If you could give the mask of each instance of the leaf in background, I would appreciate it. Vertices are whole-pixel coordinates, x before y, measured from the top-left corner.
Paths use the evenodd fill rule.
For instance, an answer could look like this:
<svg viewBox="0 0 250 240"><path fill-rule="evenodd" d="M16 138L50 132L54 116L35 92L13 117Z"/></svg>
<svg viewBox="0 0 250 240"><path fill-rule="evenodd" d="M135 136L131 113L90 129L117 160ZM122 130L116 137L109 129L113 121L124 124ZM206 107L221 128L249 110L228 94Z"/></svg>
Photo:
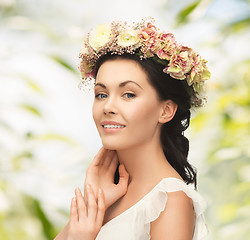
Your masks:
<svg viewBox="0 0 250 240"><path fill-rule="evenodd" d="M231 202L226 204L225 204L221 206L219 206L218 211L218 215L222 222L229 222L235 219L236 215L237 212L240 207L238 204Z"/></svg>
<svg viewBox="0 0 250 240"><path fill-rule="evenodd" d="M186 7L182 10L181 10L177 16L177 25L183 24L183 23L187 22L187 20L190 14L194 11L196 7L200 4L201 0L197 0L199 1L195 1L191 4Z"/></svg>
<svg viewBox="0 0 250 240"><path fill-rule="evenodd" d="M224 32L228 34L229 33L236 33L240 31L245 30L248 28L250 28L250 17L246 17L246 18L238 20L239 21L235 21L230 24L225 26L222 30Z"/></svg>
<svg viewBox="0 0 250 240"><path fill-rule="evenodd" d="M25 196L26 200L26 204L27 204L30 211L33 215L39 219L42 225L43 230L43 234L45 235L48 240L53 239L54 235L55 235L53 226L52 224L42 209L40 201L29 196Z"/></svg>
<svg viewBox="0 0 250 240"><path fill-rule="evenodd" d="M54 133L45 133L47 134L36 136L32 136L35 138L39 140L46 141L55 141L53 140L65 142L73 145L75 144L72 139L71 139L68 137L64 136L60 134Z"/></svg>
<svg viewBox="0 0 250 240"><path fill-rule="evenodd" d="M198 115L191 119L191 126L194 132L196 133L200 131L205 127L209 120L210 120L211 116L210 116L207 114L203 113L199 113Z"/></svg>
<svg viewBox="0 0 250 240"><path fill-rule="evenodd" d="M43 92L42 88L35 83L29 76L23 74L19 74L19 77L25 81L30 88L31 89L38 93L43 93Z"/></svg>
<svg viewBox="0 0 250 240"><path fill-rule="evenodd" d="M24 158L25 159L33 159L33 153L28 151L23 151L25 152L22 152L13 157L12 161L13 165L13 169L15 170L19 170L22 166Z"/></svg>
<svg viewBox="0 0 250 240"><path fill-rule="evenodd" d="M37 116L41 117L41 114L39 110L35 107L29 104L22 103L24 104L20 104L20 107L24 109Z"/></svg>
<svg viewBox="0 0 250 240"><path fill-rule="evenodd" d="M58 63L69 70L75 73L76 73L76 69L75 69L69 65L66 61L58 56L55 56L51 55L50 58L51 58Z"/></svg>

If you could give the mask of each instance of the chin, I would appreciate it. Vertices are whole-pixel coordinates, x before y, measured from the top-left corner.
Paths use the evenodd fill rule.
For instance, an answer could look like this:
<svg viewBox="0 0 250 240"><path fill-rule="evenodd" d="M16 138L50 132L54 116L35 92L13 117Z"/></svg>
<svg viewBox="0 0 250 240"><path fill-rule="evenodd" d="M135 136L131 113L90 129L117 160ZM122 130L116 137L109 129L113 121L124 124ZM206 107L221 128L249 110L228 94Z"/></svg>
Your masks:
<svg viewBox="0 0 250 240"><path fill-rule="evenodd" d="M116 141L117 142L107 141L102 141L102 144L105 149L112 150L120 150L124 149L124 146L120 143Z"/></svg>
<svg viewBox="0 0 250 240"><path fill-rule="evenodd" d="M102 144L105 149L112 150L118 150L118 149L117 145L113 144L102 143Z"/></svg>

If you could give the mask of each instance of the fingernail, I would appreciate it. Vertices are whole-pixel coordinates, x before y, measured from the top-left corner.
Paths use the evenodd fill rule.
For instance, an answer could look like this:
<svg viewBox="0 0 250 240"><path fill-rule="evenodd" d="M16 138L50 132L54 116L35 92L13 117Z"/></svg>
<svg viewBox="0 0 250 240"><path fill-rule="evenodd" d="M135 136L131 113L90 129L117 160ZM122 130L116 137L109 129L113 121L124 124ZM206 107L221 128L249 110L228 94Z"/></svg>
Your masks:
<svg viewBox="0 0 250 240"><path fill-rule="evenodd" d="M88 183L87 185L87 189L90 189L90 185Z"/></svg>
<svg viewBox="0 0 250 240"><path fill-rule="evenodd" d="M99 194L102 194L102 190L103 189L99 188Z"/></svg>
<svg viewBox="0 0 250 240"><path fill-rule="evenodd" d="M77 186L76 190L79 194L81 192L79 188Z"/></svg>

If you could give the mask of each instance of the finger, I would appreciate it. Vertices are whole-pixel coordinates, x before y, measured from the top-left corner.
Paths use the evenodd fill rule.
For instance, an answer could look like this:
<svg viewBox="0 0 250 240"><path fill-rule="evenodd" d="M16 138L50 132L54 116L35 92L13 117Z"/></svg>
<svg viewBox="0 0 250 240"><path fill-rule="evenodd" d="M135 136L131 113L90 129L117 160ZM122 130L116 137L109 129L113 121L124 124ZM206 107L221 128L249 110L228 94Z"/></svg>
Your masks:
<svg viewBox="0 0 250 240"><path fill-rule="evenodd" d="M76 199L74 196L71 201L70 216L70 220L73 224L78 222L78 215L77 208Z"/></svg>
<svg viewBox="0 0 250 240"><path fill-rule="evenodd" d="M98 201L96 221L97 226L101 227L103 222L105 211L105 205L104 194L102 190L103 189L99 189L98 194Z"/></svg>
<svg viewBox="0 0 250 240"><path fill-rule="evenodd" d="M111 150L109 150L105 158L104 157L103 165L104 167L109 168L110 165L116 153L115 151Z"/></svg>
<svg viewBox="0 0 250 240"><path fill-rule="evenodd" d="M76 199L77 209L79 222L85 220L87 216L87 211L85 203L81 192L79 188L76 188L75 193L76 195Z"/></svg>
<svg viewBox="0 0 250 240"><path fill-rule="evenodd" d="M94 158L91 164L91 166L97 166L102 165L105 157L108 152L108 150L103 147L98 151L98 152L96 156Z"/></svg>
<svg viewBox="0 0 250 240"><path fill-rule="evenodd" d="M120 177L118 185L123 191L122 191L124 195L126 193L128 184L129 175L125 168L123 164L122 163L119 167L119 173Z"/></svg>
<svg viewBox="0 0 250 240"><path fill-rule="evenodd" d="M85 197L86 195L87 197L87 185L91 183L92 185L92 190L93 190L96 197L96 201L97 200L98 194L98 181L88 181L86 179L84 185L84 199L87 207L88 199L89 198ZM96 178L99 176L95 176Z"/></svg>
<svg viewBox="0 0 250 240"><path fill-rule="evenodd" d="M109 166L109 171L110 171L112 175L114 175L117 168L118 162L118 158L117 153L115 153Z"/></svg>
<svg viewBox="0 0 250 240"><path fill-rule="evenodd" d="M97 206L96 197L95 199L94 193L90 184L88 184L87 187L87 199L88 197L87 213L88 219L91 221L95 221L96 219L97 210Z"/></svg>
<svg viewBox="0 0 250 240"><path fill-rule="evenodd" d="M88 195L88 187L86 187L90 184L86 183L85 182L84 189L84 198L85 206L88 206L88 198L89 200ZM98 194L98 187L96 186L93 187L91 184L91 188L94 194L94 195L97 202Z"/></svg>
<svg viewBox="0 0 250 240"><path fill-rule="evenodd" d="M85 184L84 187L84 198L85 206L88 206L88 202L87 193L87 184ZM86 208L86 212L87 214L87 210Z"/></svg>

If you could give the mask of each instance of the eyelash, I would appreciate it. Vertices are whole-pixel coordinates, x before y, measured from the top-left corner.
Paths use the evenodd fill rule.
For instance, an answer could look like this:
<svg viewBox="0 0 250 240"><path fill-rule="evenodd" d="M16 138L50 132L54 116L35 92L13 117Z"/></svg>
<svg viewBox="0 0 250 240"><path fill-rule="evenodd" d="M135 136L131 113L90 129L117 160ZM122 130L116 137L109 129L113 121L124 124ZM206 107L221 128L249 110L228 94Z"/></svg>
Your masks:
<svg viewBox="0 0 250 240"><path fill-rule="evenodd" d="M96 99L104 99L101 97L99 97L105 95L106 96L105 99L107 96L107 94L101 93L97 94L95 96ZM123 95L132 95L132 97L127 97L127 99L131 99L135 97L136 97L136 95L132 93L126 93Z"/></svg>
<svg viewBox="0 0 250 240"><path fill-rule="evenodd" d="M128 99L133 98L136 96L135 94L131 93L126 93L123 95L131 95L133 96L129 98L130 97L127 97Z"/></svg>
<svg viewBox="0 0 250 240"><path fill-rule="evenodd" d="M107 97L107 95L103 93L98 93L100 94L96 94L95 97L97 99L104 99L99 97L102 95L106 95Z"/></svg>

